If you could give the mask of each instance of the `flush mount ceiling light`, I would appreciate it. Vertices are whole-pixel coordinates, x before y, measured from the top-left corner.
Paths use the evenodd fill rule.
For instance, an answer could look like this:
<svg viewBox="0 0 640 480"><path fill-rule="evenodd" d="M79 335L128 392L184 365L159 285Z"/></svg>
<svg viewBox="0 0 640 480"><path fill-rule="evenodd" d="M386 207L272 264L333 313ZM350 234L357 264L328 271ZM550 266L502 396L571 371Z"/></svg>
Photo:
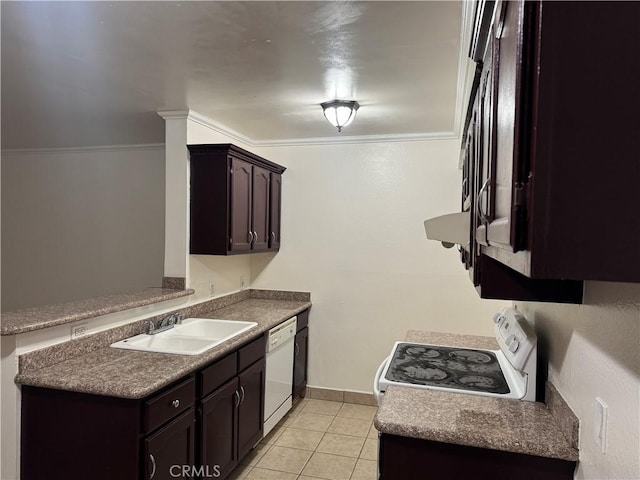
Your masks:
<svg viewBox="0 0 640 480"><path fill-rule="evenodd" d="M342 128L350 124L354 119L359 106L358 102L354 101L336 100L321 103L324 115L327 120L341 132Z"/></svg>

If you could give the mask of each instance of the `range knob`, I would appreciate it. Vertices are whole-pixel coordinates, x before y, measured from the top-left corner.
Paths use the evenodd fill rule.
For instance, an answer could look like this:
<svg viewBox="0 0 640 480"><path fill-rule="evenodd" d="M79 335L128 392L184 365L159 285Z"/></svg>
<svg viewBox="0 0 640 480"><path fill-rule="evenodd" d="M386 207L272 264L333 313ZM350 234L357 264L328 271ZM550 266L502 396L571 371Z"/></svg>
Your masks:
<svg viewBox="0 0 640 480"><path fill-rule="evenodd" d="M505 317L500 313L496 313L495 315L494 313L493 319L494 323L498 324L502 322L503 321Z"/></svg>
<svg viewBox="0 0 640 480"><path fill-rule="evenodd" d="M516 353L520 345L520 342L516 339L514 339L509 345L509 351L512 353Z"/></svg>

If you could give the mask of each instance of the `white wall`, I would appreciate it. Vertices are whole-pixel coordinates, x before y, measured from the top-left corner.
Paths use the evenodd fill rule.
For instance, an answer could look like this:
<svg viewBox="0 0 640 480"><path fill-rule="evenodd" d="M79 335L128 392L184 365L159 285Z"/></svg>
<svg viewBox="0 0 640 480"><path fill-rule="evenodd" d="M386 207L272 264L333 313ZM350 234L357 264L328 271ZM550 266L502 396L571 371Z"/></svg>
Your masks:
<svg viewBox="0 0 640 480"><path fill-rule="evenodd" d="M258 254L251 257L252 287L311 291L313 304L311 320L309 384L313 386L370 392L376 367L390 351L394 341L403 339L409 328L469 334L492 335L491 315L507 303L479 299L455 249L445 250L439 243L426 240L423 223L426 218L460 210L460 172L457 168L459 140L434 141L287 147L264 147L253 151L287 167L283 177L282 222L282 246L279 254Z"/></svg>
<svg viewBox="0 0 640 480"><path fill-rule="evenodd" d="M640 479L640 284L586 282L585 304L580 306L518 302L519 307L536 326L543 351L549 357L549 377L580 419L580 459L577 479ZM594 441L595 421L595 397L601 398L608 406L607 444L604 454Z"/></svg>
<svg viewBox="0 0 640 480"><path fill-rule="evenodd" d="M62 302L161 285L164 242L164 146L149 146L140 148L132 147L13 152L2 153L2 310L7 311L33 306Z"/></svg>

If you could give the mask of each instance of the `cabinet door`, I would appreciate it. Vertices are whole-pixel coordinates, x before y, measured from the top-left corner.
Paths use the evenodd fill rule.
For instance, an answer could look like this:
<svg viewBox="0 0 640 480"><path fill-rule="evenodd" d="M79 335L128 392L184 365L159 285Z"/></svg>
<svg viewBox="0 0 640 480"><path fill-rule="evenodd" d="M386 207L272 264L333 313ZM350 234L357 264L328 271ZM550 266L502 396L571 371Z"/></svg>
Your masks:
<svg viewBox="0 0 640 480"><path fill-rule="evenodd" d="M494 118L485 128L490 128L495 134L493 176L490 181L491 197L494 203L491 207L491 221L487 228L487 239L489 244L515 251L521 249L527 233L519 231L520 225L517 217L521 214L521 180L526 179L525 156L521 142L522 104L524 97L522 81L523 73L523 55L524 1L501 2L497 15L497 21L493 27L493 39L492 72L494 85L492 89L495 96L491 102L492 114Z"/></svg>
<svg viewBox="0 0 640 480"><path fill-rule="evenodd" d="M308 348L308 337L309 331L308 326L298 331L295 337L294 356L293 393L294 396L304 397L307 383L307 370Z"/></svg>
<svg viewBox="0 0 640 480"><path fill-rule="evenodd" d="M474 276L473 272L474 264L473 262L475 249L475 205L473 181L473 175L475 163L472 146L473 142L473 123L471 120L466 133L463 151L462 193L461 204L461 210L464 212L469 212L470 232L469 240L466 244L460 245L460 250L461 260L465 267L469 272L472 280ZM478 284L475 280L473 284Z"/></svg>
<svg viewBox="0 0 640 480"><path fill-rule="evenodd" d="M280 247L280 231L281 209L281 197L282 175L275 173L271 173L270 192L270 213L269 217L270 223L270 228L269 249L274 250L278 250Z"/></svg>
<svg viewBox="0 0 640 480"><path fill-rule="evenodd" d="M486 242L486 235L482 234L485 227L485 218L482 212L483 191L486 189L486 183L483 183L482 172L483 159L481 155L482 147L482 141L481 123L479 103L479 96L474 103L472 116L470 124L469 139L469 156L471 164L470 178L471 200L471 215L470 215L472 238L470 241L470 265L471 263L470 275L474 285L478 285L480 273L478 258L480 254L479 245Z"/></svg>
<svg viewBox="0 0 640 480"><path fill-rule="evenodd" d="M194 409L190 409L182 415L144 440L144 479L165 480L170 480L181 474L183 466L193 466L195 461L194 449L195 427Z"/></svg>
<svg viewBox="0 0 640 480"><path fill-rule="evenodd" d="M249 367L239 374L240 398L241 398L238 410L238 454L240 459L247 454L262 437L264 416L264 395L265 373L265 362L264 358Z"/></svg>
<svg viewBox="0 0 640 480"><path fill-rule="evenodd" d="M260 167L253 166L253 191L252 218L253 234L254 236L252 248L255 250L266 250L268 247L269 233L269 193L270 175L268 171Z"/></svg>
<svg viewBox="0 0 640 480"><path fill-rule="evenodd" d="M496 152L495 139L496 129L494 124L495 116L493 99L495 95L493 77L494 72L492 62L494 54L492 37L490 38L487 47L487 51L484 62L474 111L476 122L477 154L474 164L474 169L477 175L476 208L480 229L476 231L479 242L486 246L488 242L487 227L495 218L495 194L494 181L496 177L496 163L495 156Z"/></svg>
<svg viewBox="0 0 640 480"><path fill-rule="evenodd" d="M217 467L220 473L220 478L224 478L231 472L238 462L237 438L236 434L237 428L237 409L240 398L238 390L238 380L236 376L235 378L202 400L200 419L200 451L199 463L203 466L208 466L210 470Z"/></svg>
<svg viewBox="0 0 640 480"><path fill-rule="evenodd" d="M229 250L233 252L246 251L251 249L252 231L251 205L252 201L252 164L234 157L230 157L231 161L230 196L230 243Z"/></svg>

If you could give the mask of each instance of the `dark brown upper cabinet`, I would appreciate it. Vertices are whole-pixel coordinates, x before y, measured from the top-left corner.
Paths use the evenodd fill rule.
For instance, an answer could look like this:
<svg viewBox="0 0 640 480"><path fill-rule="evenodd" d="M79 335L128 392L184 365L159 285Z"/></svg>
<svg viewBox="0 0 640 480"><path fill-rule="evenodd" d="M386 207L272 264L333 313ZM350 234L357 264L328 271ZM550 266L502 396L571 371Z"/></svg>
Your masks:
<svg viewBox="0 0 640 480"><path fill-rule="evenodd" d="M255 166L253 168L253 186L252 190L253 198L252 207L253 247L256 250L268 250L270 227L269 229L270 211L270 172L266 169Z"/></svg>
<svg viewBox="0 0 640 480"><path fill-rule="evenodd" d="M477 12L476 26L487 30L475 33L471 53L479 61L466 121L462 158L463 167L462 210L470 212L470 242L462 251L463 260L483 297L578 302L583 280L640 282L640 218L636 190L640 177L640 124L636 106L640 104L640 95L632 80L640 75L640 2L525 2L520 0L497 2L485 2L489 12Z"/></svg>
<svg viewBox="0 0 640 480"><path fill-rule="evenodd" d="M269 249L278 250L280 246L280 230L281 208L281 198L282 176L281 174L272 172L270 175L270 199L269 203L270 207L269 214L270 223L269 242Z"/></svg>
<svg viewBox="0 0 640 480"><path fill-rule="evenodd" d="M280 219L281 177L285 168L231 144L188 145L190 156L190 253L220 255L277 251L280 245Z"/></svg>

